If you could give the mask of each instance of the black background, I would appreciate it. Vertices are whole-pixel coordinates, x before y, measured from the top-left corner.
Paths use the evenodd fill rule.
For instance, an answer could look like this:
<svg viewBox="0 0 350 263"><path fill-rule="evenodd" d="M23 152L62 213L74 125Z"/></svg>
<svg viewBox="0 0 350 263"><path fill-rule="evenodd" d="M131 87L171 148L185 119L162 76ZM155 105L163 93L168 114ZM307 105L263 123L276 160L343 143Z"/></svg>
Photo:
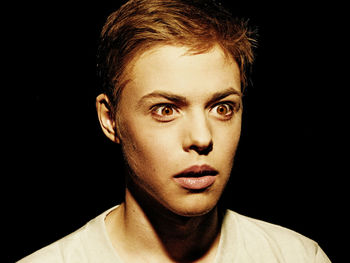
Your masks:
<svg viewBox="0 0 350 263"><path fill-rule="evenodd" d="M118 7L119 1L88 1L84 2L50 1L43 3L27 3L16 2L2 9L7 18L3 22L3 61L6 65L2 104L4 117L2 121L3 141L2 195L4 227L5 261L12 262L72 232L96 216L120 201L122 194L120 155L119 148L104 137L98 123L95 111L95 99L97 87L95 68L95 57L99 32L108 14ZM259 43L251 84L245 93L242 135L231 179L224 196L225 205L240 213L290 228L317 241L334 263L340 256L340 239L344 240L347 209L345 202L345 171L340 168L340 155L347 155L340 133L340 122L346 122L346 118L339 118L340 90L339 78L341 65L335 61L344 49L341 32L338 26L343 24L342 7L324 2L315 4L295 1L272 3L254 2L235 3L224 1L229 4L233 13L250 19L251 24L258 27Z"/></svg>

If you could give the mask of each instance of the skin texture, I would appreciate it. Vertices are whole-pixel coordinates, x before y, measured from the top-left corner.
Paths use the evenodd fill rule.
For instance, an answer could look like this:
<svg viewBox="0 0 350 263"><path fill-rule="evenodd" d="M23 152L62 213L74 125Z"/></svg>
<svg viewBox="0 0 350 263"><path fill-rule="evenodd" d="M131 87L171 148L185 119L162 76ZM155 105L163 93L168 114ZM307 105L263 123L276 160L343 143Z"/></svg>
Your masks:
<svg viewBox="0 0 350 263"><path fill-rule="evenodd" d="M108 138L121 144L129 169L125 201L120 207L112 212L106 219L107 230L119 255L128 262L137 262L137 255L147 255L151 262L210 262L214 259L220 233L220 220L216 206L229 178L240 135L242 111L241 93L239 71L237 64L223 53L217 45L207 53L192 55L186 54L187 49L183 47L161 46L147 51L135 59L129 77L130 81L121 94L116 120L109 111L107 96L102 94L97 97L97 109L102 129ZM174 180L174 176L190 166L206 164L218 171L214 182L210 187L196 191L184 188Z"/></svg>

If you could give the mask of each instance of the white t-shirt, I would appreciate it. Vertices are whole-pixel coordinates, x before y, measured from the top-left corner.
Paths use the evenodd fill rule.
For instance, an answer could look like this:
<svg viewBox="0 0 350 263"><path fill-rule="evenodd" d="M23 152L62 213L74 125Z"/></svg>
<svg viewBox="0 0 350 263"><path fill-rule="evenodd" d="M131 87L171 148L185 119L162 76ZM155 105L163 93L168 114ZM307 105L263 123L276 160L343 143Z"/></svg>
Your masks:
<svg viewBox="0 0 350 263"><path fill-rule="evenodd" d="M248 263L252 262L267 263L330 263L330 261L317 243L291 230L272 224L244 216L232 211L227 210L224 217L215 263ZM113 207L89 222L84 226L71 234L49 245L22 259L17 263L81 263L85 262L112 263L123 263L113 246L108 236L105 224L105 218L115 207Z"/></svg>

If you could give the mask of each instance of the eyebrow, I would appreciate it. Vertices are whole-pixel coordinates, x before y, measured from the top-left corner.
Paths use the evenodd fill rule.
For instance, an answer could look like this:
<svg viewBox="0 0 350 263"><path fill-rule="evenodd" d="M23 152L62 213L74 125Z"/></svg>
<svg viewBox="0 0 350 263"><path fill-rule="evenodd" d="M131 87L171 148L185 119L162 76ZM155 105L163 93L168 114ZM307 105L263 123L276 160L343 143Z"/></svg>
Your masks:
<svg viewBox="0 0 350 263"><path fill-rule="evenodd" d="M214 93L211 98L206 104L207 107L215 102L219 101L231 95L236 95L240 97L242 96L242 93L239 91L233 88L229 88L222 91Z"/></svg>
<svg viewBox="0 0 350 263"><path fill-rule="evenodd" d="M162 91L155 91L153 92L148 94L144 96L139 100L138 105L140 107L143 105L145 100L152 98L164 98L168 100L177 104L183 105L187 105L187 101L186 97L168 92ZM231 95L236 95L240 97L243 96L241 92L233 88L229 88L215 93L214 93L206 104L206 106L207 106L215 102L225 98Z"/></svg>
<svg viewBox="0 0 350 263"><path fill-rule="evenodd" d="M155 91L151 93L144 96L139 100L138 105L141 106L144 102L146 100L152 98L164 98L175 103L184 104L188 103L187 102L187 100L185 97L171 93L163 91Z"/></svg>

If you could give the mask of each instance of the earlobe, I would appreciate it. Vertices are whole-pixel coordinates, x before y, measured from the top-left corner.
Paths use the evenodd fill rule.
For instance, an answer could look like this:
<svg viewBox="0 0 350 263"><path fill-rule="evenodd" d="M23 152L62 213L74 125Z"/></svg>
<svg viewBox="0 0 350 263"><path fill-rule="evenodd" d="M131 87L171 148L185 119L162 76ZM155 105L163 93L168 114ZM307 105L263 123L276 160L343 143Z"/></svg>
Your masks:
<svg viewBox="0 0 350 263"><path fill-rule="evenodd" d="M101 94L97 96L96 101L96 107L99 121L102 129L105 135L111 140L119 144L120 143L120 139L116 131L116 122L111 111L110 106L110 102L108 98L105 94Z"/></svg>

